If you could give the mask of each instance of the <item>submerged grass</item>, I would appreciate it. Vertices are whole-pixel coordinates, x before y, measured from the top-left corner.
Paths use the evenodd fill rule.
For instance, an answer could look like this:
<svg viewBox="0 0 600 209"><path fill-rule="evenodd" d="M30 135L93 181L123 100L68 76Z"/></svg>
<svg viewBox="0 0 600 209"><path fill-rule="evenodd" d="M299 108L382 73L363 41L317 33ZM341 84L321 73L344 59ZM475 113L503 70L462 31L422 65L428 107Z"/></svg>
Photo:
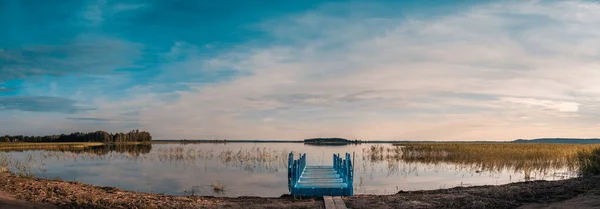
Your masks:
<svg viewBox="0 0 600 209"><path fill-rule="evenodd" d="M276 171L287 168L287 156L289 152L285 149L280 151L273 149L253 147L254 148L234 150L227 149L217 152L212 149L208 150L198 149L191 147L178 146L176 147L158 148L155 155L151 155L150 158L158 158L159 161L165 162L182 162L186 164L192 164L199 160L217 160L221 163L227 166L240 167L249 172L264 171Z"/></svg>

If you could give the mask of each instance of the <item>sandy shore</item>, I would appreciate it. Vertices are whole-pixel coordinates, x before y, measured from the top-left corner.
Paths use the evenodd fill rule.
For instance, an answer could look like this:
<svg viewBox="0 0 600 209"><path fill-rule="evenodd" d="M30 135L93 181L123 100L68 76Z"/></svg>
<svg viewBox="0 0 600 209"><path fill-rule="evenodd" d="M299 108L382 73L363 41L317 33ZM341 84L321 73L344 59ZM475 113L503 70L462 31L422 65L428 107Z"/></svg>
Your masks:
<svg viewBox="0 0 600 209"><path fill-rule="evenodd" d="M95 186L74 182L21 177L6 173L0 173L0 199L0 208L111 208L324 208L321 199L297 199L286 196L278 198L244 197L232 198L188 196L178 196L126 191L116 188ZM522 208L526 209L549 208L600 208L600 177L590 177L556 181L539 181L518 183L496 186L463 187L447 189L406 192L400 192L394 195L360 195L343 198L349 208L500 208Z"/></svg>

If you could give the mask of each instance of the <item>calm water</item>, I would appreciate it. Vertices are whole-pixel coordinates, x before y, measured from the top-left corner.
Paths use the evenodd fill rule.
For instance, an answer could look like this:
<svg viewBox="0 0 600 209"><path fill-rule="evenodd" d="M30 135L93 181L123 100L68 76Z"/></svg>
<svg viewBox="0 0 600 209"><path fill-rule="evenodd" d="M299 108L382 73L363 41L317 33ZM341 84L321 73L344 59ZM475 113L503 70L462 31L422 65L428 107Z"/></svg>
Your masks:
<svg viewBox="0 0 600 209"><path fill-rule="evenodd" d="M391 194L401 190L414 190L447 188L459 186L507 184L511 182L524 181L526 177L525 172L508 169L497 171L482 171L475 166L470 166L441 163L406 162L399 158L390 156L400 149L390 144L370 144L339 146L314 146L297 143L231 143L227 144L158 144L139 146L122 146L84 152L38 151L8 152L0 153L13 159L13 161L28 162L35 175L48 178L59 178L65 180L75 180L93 185L112 186L134 191L153 192L181 195L190 194L220 196L254 196L277 197L283 194L288 194L287 181L287 156L290 151L307 153L308 165L331 165L333 153L353 153L355 170L354 186L355 194ZM528 177L534 179L557 180L576 176L576 172L564 168L530 172ZM212 183L222 184L226 190L222 193L214 192ZM382 155L370 152L372 145L384 151Z"/></svg>

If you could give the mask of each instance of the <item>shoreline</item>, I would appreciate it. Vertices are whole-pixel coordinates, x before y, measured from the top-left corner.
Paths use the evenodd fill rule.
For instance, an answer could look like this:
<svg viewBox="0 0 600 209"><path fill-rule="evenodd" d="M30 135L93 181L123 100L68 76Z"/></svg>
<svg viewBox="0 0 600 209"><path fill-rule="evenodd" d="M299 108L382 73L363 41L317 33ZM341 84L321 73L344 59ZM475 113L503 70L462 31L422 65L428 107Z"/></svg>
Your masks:
<svg viewBox="0 0 600 209"><path fill-rule="evenodd" d="M59 148L67 148L80 149L93 146L100 146L104 143L92 142L26 142L22 143L16 142L0 142L0 151L8 150L7 151L18 149L36 149Z"/></svg>
<svg viewBox="0 0 600 209"><path fill-rule="evenodd" d="M182 145L193 144L212 144L245 143L252 143L295 144L301 144L319 146L339 146L350 145L373 144L391 144L395 146L399 146L413 144L516 144L552 144L556 145L563 144L578 144L582 145L597 144L595 143L559 143L537 142L526 142L504 141L375 141L341 142L308 142L301 140L220 140L150 140L152 141L134 142L88 142L0 142L0 151L17 149L44 149L65 148L80 149L90 147L106 145L129 145L152 144L178 144Z"/></svg>
<svg viewBox="0 0 600 209"><path fill-rule="evenodd" d="M8 173L0 173L0 182L7 182L0 186L0 207L23 208L152 208L309 208L324 208L322 198L294 198L284 194L278 198L241 196L241 197L182 196L128 191L112 187L95 186L78 182L72 182L39 178L21 177ZM484 186L458 187L446 189L412 191L408 192L402 191L392 195L357 195L343 198L348 208L519 208L543 208L549 205L558 204L567 204L565 208L584 203L594 206L600 205L600 176L593 176L554 181L541 181L521 182L495 186ZM578 208L586 208L586 205L577 205ZM577 200L570 203L569 199Z"/></svg>

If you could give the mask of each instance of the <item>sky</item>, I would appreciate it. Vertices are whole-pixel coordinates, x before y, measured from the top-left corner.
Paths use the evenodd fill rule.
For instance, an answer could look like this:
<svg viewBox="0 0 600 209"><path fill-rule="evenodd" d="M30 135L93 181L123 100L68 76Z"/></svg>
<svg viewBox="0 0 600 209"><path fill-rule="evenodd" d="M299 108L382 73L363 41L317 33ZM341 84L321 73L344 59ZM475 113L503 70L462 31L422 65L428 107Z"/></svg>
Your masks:
<svg viewBox="0 0 600 209"><path fill-rule="evenodd" d="M0 4L0 135L39 135L102 130L119 133L134 129L147 130L157 139L301 139L315 137L340 137L365 140L512 140L520 138L557 137L600 138L600 2L584 0L559 1L555 0L457 1L354 1L282 0L275 4L271 1L105 0L4 0Z"/></svg>

